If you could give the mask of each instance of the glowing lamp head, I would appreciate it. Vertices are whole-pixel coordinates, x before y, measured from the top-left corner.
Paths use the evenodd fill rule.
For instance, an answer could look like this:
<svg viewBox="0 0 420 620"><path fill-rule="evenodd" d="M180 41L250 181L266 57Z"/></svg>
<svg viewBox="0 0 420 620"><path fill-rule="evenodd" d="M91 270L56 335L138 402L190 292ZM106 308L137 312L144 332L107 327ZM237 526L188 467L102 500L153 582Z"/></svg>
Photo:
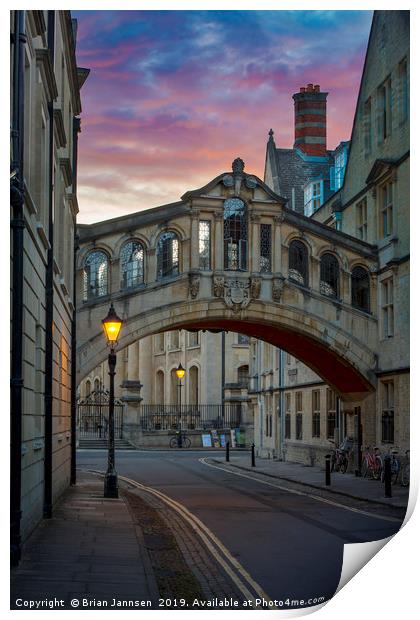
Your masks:
<svg viewBox="0 0 420 620"><path fill-rule="evenodd" d="M115 311L113 304L111 304L107 317L102 320L103 329L109 345L112 346L116 344L120 331L123 322L118 316Z"/></svg>
<svg viewBox="0 0 420 620"><path fill-rule="evenodd" d="M175 372L176 372L177 378L181 380L184 378L185 374L185 370L180 363L179 365Z"/></svg>

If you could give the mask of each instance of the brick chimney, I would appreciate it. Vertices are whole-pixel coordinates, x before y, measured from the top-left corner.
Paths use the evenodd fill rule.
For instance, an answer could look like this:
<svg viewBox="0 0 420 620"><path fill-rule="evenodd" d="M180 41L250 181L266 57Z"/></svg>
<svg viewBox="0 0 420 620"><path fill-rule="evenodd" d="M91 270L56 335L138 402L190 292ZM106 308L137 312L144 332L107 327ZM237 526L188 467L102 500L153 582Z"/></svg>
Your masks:
<svg viewBox="0 0 420 620"><path fill-rule="evenodd" d="M320 85L309 84L305 87L301 87L300 92L293 95L295 111L295 138L294 147L309 156L326 156L326 101L328 93L320 91Z"/></svg>

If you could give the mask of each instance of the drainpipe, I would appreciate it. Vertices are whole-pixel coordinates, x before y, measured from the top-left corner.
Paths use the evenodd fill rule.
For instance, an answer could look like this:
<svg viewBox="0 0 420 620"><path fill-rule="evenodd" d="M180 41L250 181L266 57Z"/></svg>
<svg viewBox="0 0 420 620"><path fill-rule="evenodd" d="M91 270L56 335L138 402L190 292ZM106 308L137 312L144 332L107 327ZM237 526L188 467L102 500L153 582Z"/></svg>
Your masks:
<svg viewBox="0 0 420 620"><path fill-rule="evenodd" d="M25 226L23 209L24 203L24 170L23 166L24 124L24 47L26 42L25 27L25 11L15 11L15 19L13 39L13 97L12 120L12 160L11 173L13 177L11 183L11 204L13 211L11 225L13 238L12 305L11 311L12 331L11 374L11 461L10 473L11 477L10 494L11 541L11 563L14 567L19 563L21 555L21 486L22 464L22 403L23 381L23 262L24 253L23 240Z"/></svg>
<svg viewBox="0 0 420 620"><path fill-rule="evenodd" d="M44 417L45 433L44 460L44 518L52 518L52 459L53 421L53 396L52 392L53 382L53 324L54 302L54 272L53 268L54 246L54 206L53 202L54 178L54 128L53 101L48 101L49 119L49 170L48 203L48 235L49 247L47 254L45 304L46 308L46 317L45 368L44 401L45 413ZM52 64L54 65L55 10L48 12L48 47Z"/></svg>
<svg viewBox="0 0 420 620"><path fill-rule="evenodd" d="M225 415L225 356L226 338L226 334L224 330L222 332L222 349L221 372L221 395L222 413L222 417L224 421Z"/></svg>

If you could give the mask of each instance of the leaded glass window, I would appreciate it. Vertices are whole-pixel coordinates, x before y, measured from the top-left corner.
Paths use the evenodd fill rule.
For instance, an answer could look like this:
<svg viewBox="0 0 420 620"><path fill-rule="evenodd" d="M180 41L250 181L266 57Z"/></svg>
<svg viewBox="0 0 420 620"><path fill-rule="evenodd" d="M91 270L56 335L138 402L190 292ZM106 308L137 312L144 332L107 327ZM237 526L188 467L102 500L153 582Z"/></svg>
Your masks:
<svg viewBox="0 0 420 620"><path fill-rule="evenodd" d="M271 224L260 224L260 272L265 273L271 273L271 247L272 243L271 238Z"/></svg>
<svg viewBox="0 0 420 620"><path fill-rule="evenodd" d="M143 283L144 279L144 249L142 244L138 241L132 240L125 243L121 250L120 257L120 261L122 277L122 288L130 288Z"/></svg>
<svg viewBox="0 0 420 620"><path fill-rule="evenodd" d="M321 272L320 283L320 292L324 295L332 297L338 297L339 293L339 266L338 261L334 255L327 253L321 257L321 263L320 268Z"/></svg>
<svg viewBox="0 0 420 620"><path fill-rule="evenodd" d="M290 243L289 250L289 279L294 281L303 286L308 286L308 253L305 244L297 240L295 240Z"/></svg>
<svg viewBox="0 0 420 620"><path fill-rule="evenodd" d="M351 277L351 284L352 304L353 306L366 312L370 312L370 293L369 274L363 267L357 266L352 270Z"/></svg>
<svg viewBox="0 0 420 620"><path fill-rule="evenodd" d="M199 222L199 268L203 270L210 270L211 268L210 262L211 252L211 225L210 221L204 220Z"/></svg>
<svg viewBox="0 0 420 620"><path fill-rule="evenodd" d="M224 268L227 270L241 270L245 271L247 267L247 229L246 208L244 202L237 198L228 198L224 204Z"/></svg>
<svg viewBox="0 0 420 620"><path fill-rule="evenodd" d="M171 231L167 231L160 235L157 245L157 280L164 278L179 275L179 240L177 234Z"/></svg>
<svg viewBox="0 0 420 620"><path fill-rule="evenodd" d="M86 301L93 298L105 295L108 293L108 257L104 251L96 250L89 253L85 261L83 272L83 300Z"/></svg>

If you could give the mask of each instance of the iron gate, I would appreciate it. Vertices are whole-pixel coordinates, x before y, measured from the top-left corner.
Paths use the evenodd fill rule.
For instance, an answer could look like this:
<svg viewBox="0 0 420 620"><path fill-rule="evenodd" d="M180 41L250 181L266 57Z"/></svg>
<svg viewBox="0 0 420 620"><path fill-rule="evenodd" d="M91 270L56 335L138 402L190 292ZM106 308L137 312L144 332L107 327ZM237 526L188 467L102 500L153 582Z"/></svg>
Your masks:
<svg viewBox="0 0 420 620"><path fill-rule="evenodd" d="M78 429L79 437L85 439L108 439L109 403L109 392L105 390L100 391L94 391L89 394L86 399L78 401ZM114 401L114 434L115 438L123 439L123 403L116 398Z"/></svg>

